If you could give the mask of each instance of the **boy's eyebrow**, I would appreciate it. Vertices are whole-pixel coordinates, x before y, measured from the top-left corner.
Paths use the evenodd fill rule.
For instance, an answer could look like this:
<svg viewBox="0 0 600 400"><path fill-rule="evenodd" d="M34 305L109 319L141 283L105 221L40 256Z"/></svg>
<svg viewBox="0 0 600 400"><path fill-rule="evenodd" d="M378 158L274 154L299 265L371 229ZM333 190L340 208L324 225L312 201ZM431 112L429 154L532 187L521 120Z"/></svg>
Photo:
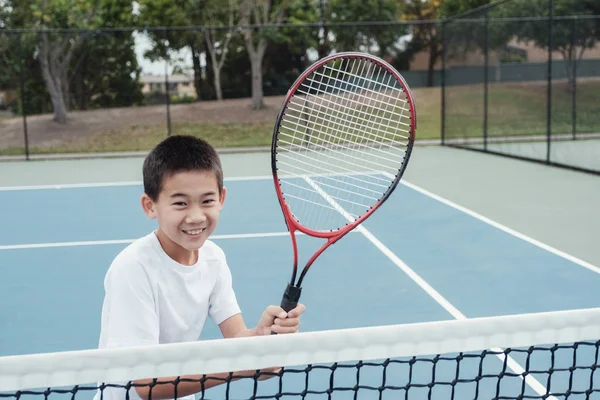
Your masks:
<svg viewBox="0 0 600 400"><path fill-rule="evenodd" d="M188 197L188 195L186 194L177 192L177 193L172 194L171 193L170 198L181 197ZM208 192L202 193L201 196L207 196L216 195L217 193L217 191L210 191Z"/></svg>

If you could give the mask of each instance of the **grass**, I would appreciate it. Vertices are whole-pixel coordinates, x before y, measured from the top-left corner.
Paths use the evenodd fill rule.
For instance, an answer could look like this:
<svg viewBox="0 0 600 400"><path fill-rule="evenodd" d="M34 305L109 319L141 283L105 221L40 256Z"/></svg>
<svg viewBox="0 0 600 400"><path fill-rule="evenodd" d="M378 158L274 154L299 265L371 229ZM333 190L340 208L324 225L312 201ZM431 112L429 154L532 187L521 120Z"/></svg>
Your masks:
<svg viewBox="0 0 600 400"><path fill-rule="evenodd" d="M37 154L73 153L88 153L134 151L143 151L148 150L167 136L167 129L166 124L148 125L142 125L136 124L121 130L100 131L88 137L66 139L57 144L42 146L32 145L29 152ZM273 125L265 122L245 123L211 123L173 122L172 127L172 133L200 136L219 148L230 147L269 146L271 141ZM24 147L9 147L0 150L0 155L19 155L24 153Z"/></svg>
<svg viewBox="0 0 600 400"><path fill-rule="evenodd" d="M205 112L188 111L185 120L173 119L172 134L189 134L203 137L219 148L270 146L276 112L275 108L257 118L258 113L247 108L231 108L233 103L224 100L219 109ZM30 152L34 154L65 153L92 153L148 150L167 136L166 122L159 117L155 123L135 120L136 109L120 111L128 114L128 121L110 129L95 129L92 133L80 134L76 131L62 131L52 140L31 140ZM546 86L543 82L529 83L489 84L488 135L493 136L546 135ZM446 88L446 132L447 138L483 137L483 85L467 85ZM417 139L439 139L441 130L441 88L417 88L412 91L416 102L417 118ZM582 81L577 88L577 133L600 132L600 115L597 111L598 94L600 90L600 81ZM567 90L565 82L557 82L553 87L552 129L554 133L571 133L571 93ZM19 155L25 153L21 142L2 145L0 140L0 155ZM218 112L221 117L210 120L201 116ZM2 139L2 127L10 120L4 119L0 123L0 139ZM240 119L239 113L247 114ZM233 114L238 118L227 117Z"/></svg>
<svg viewBox="0 0 600 400"><path fill-rule="evenodd" d="M547 86L543 84L511 83L513 84L490 84L488 91L488 123L487 127L489 136L508 136L545 135L547 128ZM483 137L483 85L447 87L447 114L446 133L448 138ZM577 105L576 128L578 133L600 132L600 115L597 111L598 94L600 90L600 81L581 82L577 90ZM570 133L572 129L571 107L572 95L567 89L566 82L557 82L552 85L552 108L551 125L553 133Z"/></svg>
<svg viewBox="0 0 600 400"><path fill-rule="evenodd" d="M45 153L72 152L142 151L147 150L165 138L167 130L165 123L158 125L134 125L125 130L113 130L94 134L87 138L72 139L56 146L50 146L40 150ZM241 123L213 123L173 122L172 127L172 134L179 134L200 136L207 140L216 147L234 147L265 146L270 145L273 127L272 123L261 122L240 124Z"/></svg>

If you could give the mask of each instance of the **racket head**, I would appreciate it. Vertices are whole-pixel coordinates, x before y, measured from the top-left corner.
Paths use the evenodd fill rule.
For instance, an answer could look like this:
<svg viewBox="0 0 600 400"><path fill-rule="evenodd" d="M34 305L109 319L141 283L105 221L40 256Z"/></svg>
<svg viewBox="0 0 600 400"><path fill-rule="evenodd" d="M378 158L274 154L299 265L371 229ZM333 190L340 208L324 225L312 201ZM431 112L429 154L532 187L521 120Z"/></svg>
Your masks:
<svg viewBox="0 0 600 400"><path fill-rule="evenodd" d="M273 133L271 151L272 172L276 191L288 228L314 237L327 238L340 237L361 223L385 202L397 186L407 166L413 147L416 128L416 107L411 91L403 77L387 62L369 54L354 52L345 52L326 57L314 63L299 76L289 90L278 114Z"/></svg>

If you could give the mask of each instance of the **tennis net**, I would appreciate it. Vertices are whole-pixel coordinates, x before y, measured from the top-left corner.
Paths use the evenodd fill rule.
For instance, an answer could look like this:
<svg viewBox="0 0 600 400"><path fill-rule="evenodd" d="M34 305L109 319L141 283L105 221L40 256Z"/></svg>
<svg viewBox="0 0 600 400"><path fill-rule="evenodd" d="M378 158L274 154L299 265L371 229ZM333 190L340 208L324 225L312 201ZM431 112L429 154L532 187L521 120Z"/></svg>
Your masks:
<svg viewBox="0 0 600 400"><path fill-rule="evenodd" d="M140 392L144 398L162 398L168 390L172 399L187 395L186 388L192 387L197 398L206 399L561 399L600 399L600 373L598 369L600 340L600 308L385 326L232 339L211 340L154 346L80 351L0 357L0 399L137 399ZM138 379L151 378L138 392ZM159 381L157 377L166 377L167 382ZM226 372L218 377L209 375Z"/></svg>

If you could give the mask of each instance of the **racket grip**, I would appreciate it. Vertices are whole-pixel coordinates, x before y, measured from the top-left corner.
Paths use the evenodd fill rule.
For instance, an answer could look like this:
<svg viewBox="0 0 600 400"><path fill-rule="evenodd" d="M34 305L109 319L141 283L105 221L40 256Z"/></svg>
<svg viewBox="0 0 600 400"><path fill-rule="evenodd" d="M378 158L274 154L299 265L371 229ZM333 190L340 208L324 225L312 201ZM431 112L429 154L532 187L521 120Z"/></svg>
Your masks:
<svg viewBox="0 0 600 400"><path fill-rule="evenodd" d="M297 306L301 293L302 289L299 287L293 286L289 283L283 295L282 300L280 305L287 313L293 309ZM276 332L271 332L272 335L276 334Z"/></svg>
<svg viewBox="0 0 600 400"><path fill-rule="evenodd" d="M300 297L302 289L298 287L288 284L286 289L282 298L281 304L280 306L287 312L291 311L292 309L296 307Z"/></svg>

